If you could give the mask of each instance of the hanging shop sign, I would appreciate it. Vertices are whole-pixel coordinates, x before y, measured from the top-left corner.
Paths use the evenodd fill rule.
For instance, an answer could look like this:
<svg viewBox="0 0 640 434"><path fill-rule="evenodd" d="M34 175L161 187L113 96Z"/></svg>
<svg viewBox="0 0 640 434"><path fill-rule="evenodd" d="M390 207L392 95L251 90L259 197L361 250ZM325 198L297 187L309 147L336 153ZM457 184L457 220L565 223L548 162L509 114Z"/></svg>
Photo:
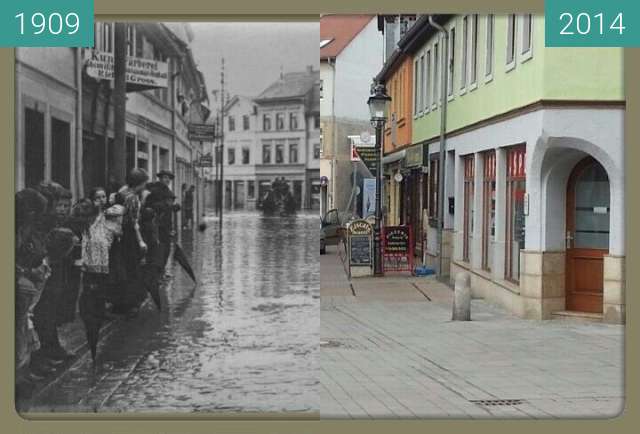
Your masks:
<svg viewBox="0 0 640 434"><path fill-rule="evenodd" d="M365 165L373 177L376 177L377 169L377 149L372 147L355 147L355 151L359 158Z"/></svg>
<svg viewBox="0 0 640 434"><path fill-rule="evenodd" d="M372 263L372 239L373 229L370 223L364 220L355 220L349 224L348 231L349 258L350 266L367 266L371 267Z"/></svg>
<svg viewBox="0 0 640 434"><path fill-rule="evenodd" d="M196 141L200 141L213 142L215 139L215 128L214 124L206 124L190 123L188 126L188 136L189 140Z"/></svg>
<svg viewBox="0 0 640 434"><path fill-rule="evenodd" d="M197 162L197 166L202 167L206 167L210 168L213 167L213 157L209 152L208 154L202 155Z"/></svg>
<svg viewBox="0 0 640 434"><path fill-rule="evenodd" d="M408 271L413 272L413 258L414 260L412 227L409 225L401 226L388 226L383 229L383 267L385 272L390 271Z"/></svg>
<svg viewBox="0 0 640 434"><path fill-rule="evenodd" d="M406 149L406 152L404 162L404 166L407 168L417 168L423 166L423 144L419 144Z"/></svg>
<svg viewBox="0 0 640 434"><path fill-rule="evenodd" d="M156 60L127 56L126 71L126 80L127 84L136 85L146 88L168 88L168 63ZM87 75L94 78L99 79L114 80L114 54L90 49L85 51L85 66Z"/></svg>

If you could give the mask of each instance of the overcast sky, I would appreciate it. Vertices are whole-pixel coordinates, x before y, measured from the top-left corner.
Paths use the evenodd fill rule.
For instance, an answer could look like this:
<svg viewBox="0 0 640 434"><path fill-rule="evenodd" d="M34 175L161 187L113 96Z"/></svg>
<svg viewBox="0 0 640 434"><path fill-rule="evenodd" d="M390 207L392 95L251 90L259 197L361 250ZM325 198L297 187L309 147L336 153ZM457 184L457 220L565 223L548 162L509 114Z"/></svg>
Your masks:
<svg viewBox="0 0 640 434"><path fill-rule="evenodd" d="M192 51L199 69L203 72L210 97L212 90L220 87L220 69L221 57L225 58L225 88L233 95L238 94L251 97L256 96L279 77L281 68L286 72L302 71L309 65L314 65L314 69L319 69L319 22L269 22L265 23L247 22L226 23L191 23L195 35L192 45Z"/></svg>

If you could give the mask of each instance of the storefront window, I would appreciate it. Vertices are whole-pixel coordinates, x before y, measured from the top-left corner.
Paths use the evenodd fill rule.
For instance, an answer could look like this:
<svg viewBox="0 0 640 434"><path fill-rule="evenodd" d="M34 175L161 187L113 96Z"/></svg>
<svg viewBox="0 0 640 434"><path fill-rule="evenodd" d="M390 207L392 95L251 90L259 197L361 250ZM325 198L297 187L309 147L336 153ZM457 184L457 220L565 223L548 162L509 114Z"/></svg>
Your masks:
<svg viewBox="0 0 640 434"><path fill-rule="evenodd" d="M470 257L470 246L471 234L473 231L473 209L474 187L474 154L464 157L464 228L463 251L463 260L469 263Z"/></svg>
<svg viewBox="0 0 640 434"><path fill-rule="evenodd" d="M525 233L524 198L526 192L525 169L525 146L518 146L509 150L507 154L507 226L506 239L507 243L506 256L506 279L519 283L520 269L520 250L524 249Z"/></svg>
<svg viewBox="0 0 640 434"><path fill-rule="evenodd" d="M253 199L255 195L255 185L254 181L250 180L248 181L247 182L247 196L249 199Z"/></svg>
<svg viewBox="0 0 640 434"><path fill-rule="evenodd" d="M496 174L496 158L495 151L490 151L484 154L483 202L483 222L482 255L482 268L490 272L493 259L493 250L490 245L495 236L495 219L496 187L495 172Z"/></svg>
<svg viewBox="0 0 640 434"><path fill-rule="evenodd" d="M44 179L45 161L44 113L35 109L29 108L25 108L24 114L25 153L25 186L32 187L36 185Z"/></svg>

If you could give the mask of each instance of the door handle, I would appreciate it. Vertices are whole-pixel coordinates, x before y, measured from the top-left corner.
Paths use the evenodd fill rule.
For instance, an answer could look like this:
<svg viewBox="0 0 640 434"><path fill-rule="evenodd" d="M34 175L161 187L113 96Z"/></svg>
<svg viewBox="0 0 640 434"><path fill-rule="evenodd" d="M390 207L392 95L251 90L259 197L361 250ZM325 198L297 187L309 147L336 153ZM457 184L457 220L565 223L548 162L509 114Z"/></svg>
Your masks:
<svg viewBox="0 0 640 434"><path fill-rule="evenodd" d="M571 231L566 231L565 243L567 249L572 247L572 243L574 239L573 235L572 235Z"/></svg>

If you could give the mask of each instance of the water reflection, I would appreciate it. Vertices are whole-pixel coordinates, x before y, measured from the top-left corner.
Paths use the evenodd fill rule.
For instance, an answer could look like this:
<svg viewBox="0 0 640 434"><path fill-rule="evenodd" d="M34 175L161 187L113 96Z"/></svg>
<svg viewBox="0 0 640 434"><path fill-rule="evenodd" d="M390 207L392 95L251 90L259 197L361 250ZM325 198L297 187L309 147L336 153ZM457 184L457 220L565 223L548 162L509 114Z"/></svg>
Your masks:
<svg viewBox="0 0 640 434"><path fill-rule="evenodd" d="M163 312L146 311L139 318L124 325L105 341L100 348L102 363L99 374L90 381L89 363L79 364L74 374L49 391L47 399L56 400L61 389L68 392L64 401L50 407L61 408L77 403L73 410L114 411L318 411L319 370L316 358L319 340L319 276L317 214L303 214L287 219L266 218L256 213L227 213L220 233L217 220L209 218L206 232L183 233L181 243L184 251L189 255L199 280L196 286L176 264L174 286L162 297L168 309Z"/></svg>

